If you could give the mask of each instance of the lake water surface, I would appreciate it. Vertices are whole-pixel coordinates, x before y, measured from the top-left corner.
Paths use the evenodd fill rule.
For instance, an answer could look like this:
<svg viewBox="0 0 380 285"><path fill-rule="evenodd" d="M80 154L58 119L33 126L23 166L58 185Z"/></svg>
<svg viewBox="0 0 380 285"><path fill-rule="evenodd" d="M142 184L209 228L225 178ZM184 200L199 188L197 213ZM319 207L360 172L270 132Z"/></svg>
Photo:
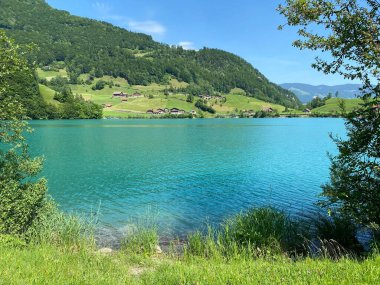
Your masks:
<svg viewBox="0 0 380 285"><path fill-rule="evenodd" d="M30 140L33 154L44 155L46 160L43 173L48 180L49 192L65 211L84 213L100 211L100 221L103 226L115 229L123 228L148 216L158 224L163 233L183 233L200 227L206 223L217 223L225 218L250 207L272 205L296 215L311 211L321 191L320 185L328 181L329 163L327 152L336 152L335 146L329 137L329 133L344 135L344 122L340 119L198 119L194 120L121 120L75 121L36 121L31 123L35 131Z"/></svg>

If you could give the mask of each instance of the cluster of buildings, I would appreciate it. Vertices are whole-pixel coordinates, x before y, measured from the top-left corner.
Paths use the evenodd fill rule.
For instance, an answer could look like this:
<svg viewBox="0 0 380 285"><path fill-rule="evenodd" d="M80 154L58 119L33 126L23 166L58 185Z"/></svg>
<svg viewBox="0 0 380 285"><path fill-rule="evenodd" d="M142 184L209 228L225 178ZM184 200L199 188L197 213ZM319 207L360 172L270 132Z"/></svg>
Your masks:
<svg viewBox="0 0 380 285"><path fill-rule="evenodd" d="M127 101L128 100L123 100L123 99L132 98L137 98L145 96L139 93L129 94L128 94L121 92L114 92L112 97L114 98L117 97L122 98L122 102L123 101Z"/></svg>
<svg viewBox="0 0 380 285"><path fill-rule="evenodd" d="M192 110L190 112L186 112L186 111L181 109L175 108L168 109L168 108L161 108L154 110L155 109L150 109L146 111L147 114L158 115L166 114L177 115L189 114L196 115L196 111Z"/></svg>

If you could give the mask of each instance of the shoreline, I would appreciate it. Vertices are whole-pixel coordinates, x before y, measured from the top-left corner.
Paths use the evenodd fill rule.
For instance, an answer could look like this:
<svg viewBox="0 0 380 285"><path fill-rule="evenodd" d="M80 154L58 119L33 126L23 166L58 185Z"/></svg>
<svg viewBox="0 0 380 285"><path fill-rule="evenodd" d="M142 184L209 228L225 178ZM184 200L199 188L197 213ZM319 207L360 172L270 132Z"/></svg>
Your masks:
<svg viewBox="0 0 380 285"><path fill-rule="evenodd" d="M192 118L170 118L148 117L105 117L98 119L85 119L81 118L69 119L30 119L24 120L29 122L48 121L89 121L116 120L120 121L139 120L158 120L156 121L163 120L226 120L249 119L343 119L346 117L336 116L280 116L276 117L250 118L232 117L226 117Z"/></svg>
<svg viewBox="0 0 380 285"><path fill-rule="evenodd" d="M343 119L346 117L340 116L307 116L282 115L274 117L242 117L211 117L201 118L193 117L195 118L169 117L171 118L165 117L104 117L100 119L36 119L30 121L50 121L77 120L91 120L95 121L100 120L195 120L226 119L281 119L294 119L292 118L309 119L316 118L323 119Z"/></svg>

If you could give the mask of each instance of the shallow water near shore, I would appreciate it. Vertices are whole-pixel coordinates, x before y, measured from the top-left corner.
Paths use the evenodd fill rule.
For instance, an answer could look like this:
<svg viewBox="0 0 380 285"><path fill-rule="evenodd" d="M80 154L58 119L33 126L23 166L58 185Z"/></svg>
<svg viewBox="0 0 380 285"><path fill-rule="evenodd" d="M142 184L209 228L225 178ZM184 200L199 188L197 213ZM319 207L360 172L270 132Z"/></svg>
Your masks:
<svg viewBox="0 0 380 285"><path fill-rule="evenodd" d="M31 125L35 130L29 139L33 155L44 155L45 161L43 174L48 180L49 192L64 211L80 213L97 213L102 234L110 239L114 238L112 231L122 234L135 224L147 221L157 224L162 235L174 235L183 234L203 226L207 223L216 224L226 218L247 208L270 205L285 210L294 216L313 211L323 183L328 181L330 163L326 152L336 153L335 146L328 134L345 135L344 121L340 119L279 119L221 119L165 120L32 121Z"/></svg>

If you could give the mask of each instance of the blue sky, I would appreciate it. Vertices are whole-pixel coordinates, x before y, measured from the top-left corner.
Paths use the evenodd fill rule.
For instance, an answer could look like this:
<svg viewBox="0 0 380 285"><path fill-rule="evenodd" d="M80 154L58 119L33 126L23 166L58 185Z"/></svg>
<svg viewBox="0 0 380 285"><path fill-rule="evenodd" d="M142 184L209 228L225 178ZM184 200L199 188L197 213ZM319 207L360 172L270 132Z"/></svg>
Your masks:
<svg viewBox="0 0 380 285"><path fill-rule="evenodd" d="M281 31L276 28L285 20L275 11L281 0L236 0L232 1L220 0L193 0L189 1L167 0L154 1L150 0L100 0L96 1L86 0L46 0L52 7L68 11L72 14L105 21L127 29L152 35L156 41L183 46L192 49L198 49L205 47L219 48L239 55L248 61L272 81L276 83L297 82L312 84L325 84L330 85L352 83L339 76L325 75L312 69L311 65L318 52L300 51L292 46L292 41L297 38L296 29L288 27Z"/></svg>

